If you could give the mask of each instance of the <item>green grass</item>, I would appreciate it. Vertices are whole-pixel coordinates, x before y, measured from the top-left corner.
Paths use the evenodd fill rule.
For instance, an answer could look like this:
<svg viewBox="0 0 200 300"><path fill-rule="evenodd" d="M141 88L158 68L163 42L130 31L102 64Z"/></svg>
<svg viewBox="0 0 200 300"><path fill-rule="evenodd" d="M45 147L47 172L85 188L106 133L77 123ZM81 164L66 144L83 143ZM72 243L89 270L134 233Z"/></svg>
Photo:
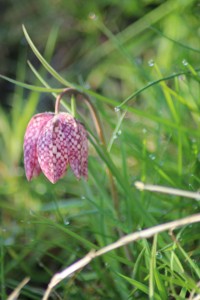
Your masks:
<svg viewBox="0 0 200 300"><path fill-rule="evenodd" d="M32 62L26 65L27 53L22 53L19 59L15 80L1 75L1 77L14 83L15 89L10 99L12 109L8 112L0 108L0 158L0 208L1 233L0 238L0 298L5 300L25 277L30 277L29 281L21 291L19 299L41 299L53 275L83 257L92 249L96 250L115 241L122 235L198 213L200 208L199 202L188 198L137 190L134 185L135 180L192 191L199 190L200 116L199 59L200 49L198 33L198 17L192 13L196 6L195 2L179 1L166 1L161 4L148 8L146 13L140 13L136 21L128 24L122 29L114 30L112 22L104 22L105 15L101 14L97 19L87 18L77 21L88 38L84 43L84 51L70 67L58 72L52 62L56 52L59 32L65 29L52 26L46 45L36 45L32 39L31 28L22 27L29 47L39 61L39 69ZM97 258L81 271L62 281L52 294L50 299L106 299L175 299L179 300L189 298L192 293L200 294L199 282L200 274L200 225L197 223L174 230L172 236L167 231L148 239L142 239ZM23 137L28 121L37 112L48 97L51 103L62 89L70 86L87 93L99 114L106 140L106 148L101 144L89 113L84 104L77 101L78 117L85 125L89 133L89 181L77 181L70 170L63 179L53 185L42 175L30 182L26 181L23 164ZM87 43L91 43L91 27L94 35L103 36L106 42L97 41L89 52ZM117 198L113 199L108 172L108 168L113 176ZM68 101L62 101L61 110L69 109Z"/></svg>

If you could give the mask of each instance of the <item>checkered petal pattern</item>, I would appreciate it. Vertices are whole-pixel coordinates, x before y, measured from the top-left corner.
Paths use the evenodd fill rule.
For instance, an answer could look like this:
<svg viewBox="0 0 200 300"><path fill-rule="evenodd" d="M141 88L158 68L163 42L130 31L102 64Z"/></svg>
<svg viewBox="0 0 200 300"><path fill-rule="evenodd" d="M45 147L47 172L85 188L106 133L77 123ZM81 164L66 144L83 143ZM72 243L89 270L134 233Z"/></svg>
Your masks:
<svg viewBox="0 0 200 300"><path fill-rule="evenodd" d="M52 113L42 113L44 114L39 114L33 117L29 123L25 134L24 145L24 159L26 175L28 180L31 180L33 176L38 176L42 171L47 178L53 183L56 183L66 172L68 166L69 164L75 176L79 179L83 177L87 180L88 172L88 150L87 133L83 125L69 114L65 113L54 114Z"/></svg>
<svg viewBox="0 0 200 300"><path fill-rule="evenodd" d="M24 139L24 160L25 170L26 176L29 182L33 177L37 177L40 174L41 170L40 166L38 162L37 151L37 144L40 133L42 129L46 124L53 116L55 114L51 113L47 112L48 113L43 113L33 116L28 125L26 131Z"/></svg>

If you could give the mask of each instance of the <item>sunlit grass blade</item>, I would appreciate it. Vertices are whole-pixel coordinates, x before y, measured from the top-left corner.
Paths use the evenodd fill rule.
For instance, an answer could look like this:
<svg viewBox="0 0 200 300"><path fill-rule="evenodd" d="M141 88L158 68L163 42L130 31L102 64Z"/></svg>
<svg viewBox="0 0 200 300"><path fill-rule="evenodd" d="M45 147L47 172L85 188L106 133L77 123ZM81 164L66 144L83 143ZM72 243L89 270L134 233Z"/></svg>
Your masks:
<svg viewBox="0 0 200 300"><path fill-rule="evenodd" d="M169 121L169 120L162 118L134 108L125 106L124 110L125 109L130 112L134 113L139 116L146 118L167 126L167 128L176 128L186 132L191 132L191 129L182 125L178 125ZM38 92L53 93L59 93L63 91L64 90L60 88L58 89L52 88L40 87L33 85L28 84L15 80L3 75L0 75L0 79L1 78L19 86L23 87L30 90ZM119 102L113 100L98 94L89 90L85 90L83 89L85 91L89 94L106 103L111 104L115 107L119 107ZM192 129L192 133L196 136L199 136L199 131Z"/></svg>
<svg viewBox="0 0 200 300"><path fill-rule="evenodd" d="M135 38L136 38L146 30L149 29L149 26L161 20L167 15L171 12L177 9L178 5L174 1L170 0L170 1L165 2L160 5L151 11L149 12L141 18L132 23L123 30L116 34L116 37L120 42L123 45L129 42ZM95 61L99 61L102 57L106 56L112 52L115 48L115 46L109 39L108 41L104 43L99 47L96 49L95 53L89 55L88 60L91 60L91 55L93 59ZM94 18L91 18L93 22L96 22L96 18L98 18L98 14L97 17L95 14Z"/></svg>
<svg viewBox="0 0 200 300"><path fill-rule="evenodd" d="M149 299L154 299L155 289L154 290L155 282L154 273L156 269L156 259L157 239L157 235L155 235L153 241L153 243L151 253L150 259L149 276Z"/></svg>
<svg viewBox="0 0 200 300"><path fill-rule="evenodd" d="M35 91L39 93L43 92L48 93L59 93L64 89L58 89L50 88L40 87L33 85L28 84L15 80L3 75L0 75L0 79L1 78L10 82L16 85L30 90Z"/></svg>
<svg viewBox="0 0 200 300"><path fill-rule="evenodd" d="M1 261L0 266L1 266L0 269L0 276L1 280L0 283L1 281L0 287L2 299L6 299L6 295L5 282L5 273L4 268L5 260L4 262L5 256L5 252L3 242L4 244L4 240L2 236L0 242L0 263Z"/></svg>
<svg viewBox="0 0 200 300"><path fill-rule="evenodd" d="M51 89L50 85L45 81L47 80L44 80L38 72L31 63L32 62L28 61L28 64L30 68L35 75L38 79L46 88L50 90ZM71 109L70 111L70 107L66 102L66 101L61 100L61 103L70 113ZM52 92L53 95L56 99L57 95L55 92ZM64 90L59 91L61 92Z"/></svg>
<svg viewBox="0 0 200 300"><path fill-rule="evenodd" d="M149 291L148 286L147 286L140 282L132 278L125 276L121 274L118 275L120 276L135 287L140 291L141 291L147 295L149 294ZM161 298L156 292L154 295L154 299L157 300L161 300Z"/></svg>
<svg viewBox="0 0 200 300"><path fill-rule="evenodd" d="M171 111L172 116L177 123L179 123L179 117L174 104L170 94L167 87L166 82L161 81L160 84L162 88L164 96L165 96L165 99L169 108L170 113ZM162 75L156 63L154 63L154 66L155 70L159 77L163 76Z"/></svg>
<svg viewBox="0 0 200 300"><path fill-rule="evenodd" d="M120 108L121 108L125 105L131 100L132 100L141 93L147 89L163 81L171 80L172 79L178 77L182 75L188 75L192 72L188 71L184 71L176 73L170 75L153 81L149 83L140 89L130 95L122 102L117 106ZM196 68L195 71L199 71L200 69L200 68Z"/></svg>
<svg viewBox="0 0 200 300"><path fill-rule="evenodd" d="M182 48L186 48L184 49L195 52L200 53L200 49L195 48L187 45L188 44L181 43L181 42L170 37L161 31L157 28L153 26L149 27L152 28L150 29L157 33L161 36L170 41L174 44L178 45Z"/></svg>
<svg viewBox="0 0 200 300"><path fill-rule="evenodd" d="M46 227L52 226L60 231L64 232L66 234L75 239L85 246L88 249L97 249L98 247L94 244L88 240L80 236L80 235L69 229L65 226L52 221L41 216L39 216L38 220L33 221L34 224L42 224L48 226Z"/></svg>
<svg viewBox="0 0 200 300"><path fill-rule="evenodd" d="M114 130L110 140L107 147L108 152L112 151L111 150L112 144L113 146L114 141L116 138L117 134L119 131L121 125L125 117L126 113L126 111L124 111L120 117L116 125L115 130Z"/></svg>
<svg viewBox="0 0 200 300"><path fill-rule="evenodd" d="M12 111L12 120L13 124L12 125L14 126L18 120L19 116L21 113L22 106L23 102L24 90L21 86L17 85L15 85L15 91L13 99L13 105L14 109ZM25 61L26 57L26 53L22 52L20 55L17 67L16 73L16 77L19 81L23 82L25 81L26 73L26 69L24 61ZM17 136L17 133L16 134Z"/></svg>
<svg viewBox="0 0 200 300"><path fill-rule="evenodd" d="M193 271L193 273L194 271L199 279L200 277L200 268L198 264L194 262L194 260L190 258L188 254L186 252L181 246L180 244L178 247L182 254L186 260L186 261L190 266Z"/></svg>
<svg viewBox="0 0 200 300"><path fill-rule="evenodd" d="M168 293L164 283L163 278L160 274L161 273L157 270L159 269L155 269L154 271L154 275L155 281L157 288L162 300L167 300L168 298Z"/></svg>
<svg viewBox="0 0 200 300"><path fill-rule="evenodd" d="M48 62L49 60L50 62L51 57L52 58L54 50L55 50L60 28L60 25L56 24L54 24L49 34L46 45L44 52L44 56Z"/></svg>
<svg viewBox="0 0 200 300"><path fill-rule="evenodd" d="M24 25L22 25L22 28L26 39L29 45L34 53L38 59L50 74L55 77L58 81L59 82L63 84L65 86L71 87L75 87L75 85L69 82L59 75L49 64L40 53L35 46L32 41Z"/></svg>

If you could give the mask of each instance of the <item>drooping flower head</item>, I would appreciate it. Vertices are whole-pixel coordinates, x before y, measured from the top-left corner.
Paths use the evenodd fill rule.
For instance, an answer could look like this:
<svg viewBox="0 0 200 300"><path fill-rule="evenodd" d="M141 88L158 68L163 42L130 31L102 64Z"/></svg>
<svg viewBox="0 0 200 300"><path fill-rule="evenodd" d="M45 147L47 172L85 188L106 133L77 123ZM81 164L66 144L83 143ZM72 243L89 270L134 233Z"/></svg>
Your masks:
<svg viewBox="0 0 200 300"><path fill-rule="evenodd" d="M27 127L24 139L24 160L26 176L29 181L34 177L38 176L42 172L52 183L56 183L64 174L69 164L75 176L79 179L83 177L87 180L88 170L87 166L88 156L88 150L87 133L83 125L71 115L68 113L58 113L58 104L57 102L55 113L47 112L38 114L32 117ZM58 98L59 102L61 97Z"/></svg>

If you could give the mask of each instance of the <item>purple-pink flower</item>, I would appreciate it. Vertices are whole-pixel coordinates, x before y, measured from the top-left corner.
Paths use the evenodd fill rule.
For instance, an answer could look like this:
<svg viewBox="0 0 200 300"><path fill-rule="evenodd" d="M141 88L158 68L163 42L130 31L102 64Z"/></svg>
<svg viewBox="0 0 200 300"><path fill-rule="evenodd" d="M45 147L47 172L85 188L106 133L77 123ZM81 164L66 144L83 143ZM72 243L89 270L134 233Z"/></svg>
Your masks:
<svg viewBox="0 0 200 300"><path fill-rule="evenodd" d="M88 170L87 164L88 162L88 150L87 133L83 125L68 113L57 113L45 112L33 116L27 127L24 139L24 160L26 176L29 181L34 177L38 176L41 172L53 183L57 182L64 174L68 166L70 166L75 176L79 179L83 177L87 180Z"/></svg>

